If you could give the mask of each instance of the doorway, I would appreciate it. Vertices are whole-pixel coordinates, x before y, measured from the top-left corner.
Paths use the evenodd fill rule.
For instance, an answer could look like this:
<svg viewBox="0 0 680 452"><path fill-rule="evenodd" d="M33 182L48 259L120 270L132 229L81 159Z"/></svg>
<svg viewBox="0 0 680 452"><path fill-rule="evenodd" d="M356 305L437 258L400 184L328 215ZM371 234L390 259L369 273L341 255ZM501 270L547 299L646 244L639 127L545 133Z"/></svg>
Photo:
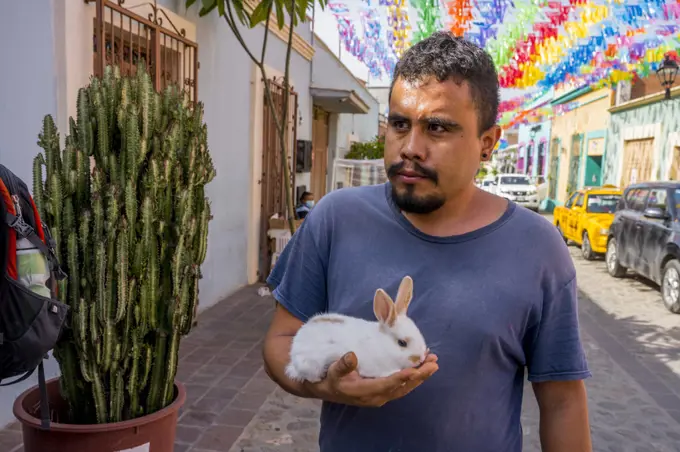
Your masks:
<svg viewBox="0 0 680 452"><path fill-rule="evenodd" d="M279 139L276 119L263 95L262 104L258 107L262 109L262 171L259 181L261 192L258 277L259 281L264 282L271 271L272 249L268 232L270 228L270 220L275 214L282 218L287 218L288 208L286 198L286 190L291 190L291 196L295 182L295 168L291 153L287 153L285 162ZM296 131L298 100L298 96L296 92L289 90L288 113L284 114L284 107L286 92L286 88L273 78L268 81L271 97L280 118L288 125L286 132L286 138L289 148L292 149L292 144L296 142ZM284 177L284 164L290 168L289 179Z"/></svg>
<svg viewBox="0 0 680 452"><path fill-rule="evenodd" d="M631 184L648 181L652 178L652 169L654 138L646 138L648 139L630 140L624 142L623 157L623 164L620 187L624 188Z"/></svg>
<svg viewBox="0 0 680 452"><path fill-rule="evenodd" d="M315 106L313 112L312 137L312 166L310 179L311 191L314 196L316 203L326 194L327 180L328 154L329 134L329 120L330 114L326 111Z"/></svg>
<svg viewBox="0 0 680 452"><path fill-rule="evenodd" d="M680 146L677 146L672 149L672 159L671 168L669 176L670 180L676 181L680 180Z"/></svg>
<svg viewBox="0 0 680 452"><path fill-rule="evenodd" d="M569 162L569 169L567 187L567 195L578 189L578 179L581 154L584 135L582 134L573 134L571 142L571 150Z"/></svg>
<svg viewBox="0 0 680 452"><path fill-rule="evenodd" d="M585 173L584 186L589 187L598 187L601 185L602 165L602 155L595 155L591 156L589 155L586 159Z"/></svg>

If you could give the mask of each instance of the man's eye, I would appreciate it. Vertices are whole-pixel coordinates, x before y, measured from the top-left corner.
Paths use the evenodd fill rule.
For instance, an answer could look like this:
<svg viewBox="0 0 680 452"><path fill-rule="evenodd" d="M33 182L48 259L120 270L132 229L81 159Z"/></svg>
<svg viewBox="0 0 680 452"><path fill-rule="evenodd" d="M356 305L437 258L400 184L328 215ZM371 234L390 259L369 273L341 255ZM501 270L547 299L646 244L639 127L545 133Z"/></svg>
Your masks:
<svg viewBox="0 0 680 452"><path fill-rule="evenodd" d="M430 126L430 131L437 133L441 133L446 131L446 129L441 125L437 124L433 124L431 125Z"/></svg>
<svg viewBox="0 0 680 452"><path fill-rule="evenodd" d="M408 124L404 121L394 121L392 124L393 128L397 129L398 130L404 130L408 128Z"/></svg>

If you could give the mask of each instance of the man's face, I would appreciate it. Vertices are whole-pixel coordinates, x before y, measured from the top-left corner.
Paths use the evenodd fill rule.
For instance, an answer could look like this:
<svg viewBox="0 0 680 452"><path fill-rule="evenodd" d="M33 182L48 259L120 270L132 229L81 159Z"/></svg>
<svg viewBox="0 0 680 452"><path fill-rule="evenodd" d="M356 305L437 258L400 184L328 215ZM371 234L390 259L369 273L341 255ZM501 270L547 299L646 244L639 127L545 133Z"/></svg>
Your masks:
<svg viewBox="0 0 680 452"><path fill-rule="evenodd" d="M479 135L479 115L473 102L467 81L459 84L451 80L440 82L433 78L423 80L419 82L408 82L398 77L392 90L389 108L389 122L385 140L385 165L393 190L393 197L397 205L405 212L425 214L436 210L472 184L481 160L488 160L495 145L500 136L500 130L497 126Z"/></svg>

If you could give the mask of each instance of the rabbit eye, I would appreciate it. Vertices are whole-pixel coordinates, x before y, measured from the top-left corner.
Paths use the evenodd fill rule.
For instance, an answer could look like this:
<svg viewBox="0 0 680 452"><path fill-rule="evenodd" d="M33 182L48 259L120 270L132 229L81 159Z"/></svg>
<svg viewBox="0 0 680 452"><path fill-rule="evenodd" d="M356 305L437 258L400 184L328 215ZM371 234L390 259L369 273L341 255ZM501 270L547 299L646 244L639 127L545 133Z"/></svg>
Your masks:
<svg viewBox="0 0 680 452"><path fill-rule="evenodd" d="M406 341L402 339L400 339L397 341L399 346L403 348L407 347L407 345L408 345Z"/></svg>

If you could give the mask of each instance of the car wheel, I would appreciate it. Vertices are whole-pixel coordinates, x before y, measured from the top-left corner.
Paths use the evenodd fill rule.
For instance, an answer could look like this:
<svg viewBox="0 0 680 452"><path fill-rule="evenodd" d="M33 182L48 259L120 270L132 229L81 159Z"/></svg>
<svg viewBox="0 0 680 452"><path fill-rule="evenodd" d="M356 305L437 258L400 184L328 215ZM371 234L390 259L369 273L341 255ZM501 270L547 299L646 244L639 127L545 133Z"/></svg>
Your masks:
<svg viewBox="0 0 680 452"><path fill-rule="evenodd" d="M680 263L678 260L672 259L664 266L661 288L662 299L667 309L673 313L680 314Z"/></svg>
<svg viewBox="0 0 680 452"><path fill-rule="evenodd" d="M619 278L625 276L627 269L620 264L618 258L618 248L617 243L615 238L611 238L607 244L606 259L607 270L611 276Z"/></svg>
<svg viewBox="0 0 680 452"><path fill-rule="evenodd" d="M593 252L591 244L589 238L588 233L584 231L583 236L581 249L583 258L586 260L593 260L595 257L595 253Z"/></svg>
<svg viewBox="0 0 680 452"><path fill-rule="evenodd" d="M560 224L558 222L557 227L558 231L564 242L564 243L568 245L568 240L565 236L562 229Z"/></svg>

